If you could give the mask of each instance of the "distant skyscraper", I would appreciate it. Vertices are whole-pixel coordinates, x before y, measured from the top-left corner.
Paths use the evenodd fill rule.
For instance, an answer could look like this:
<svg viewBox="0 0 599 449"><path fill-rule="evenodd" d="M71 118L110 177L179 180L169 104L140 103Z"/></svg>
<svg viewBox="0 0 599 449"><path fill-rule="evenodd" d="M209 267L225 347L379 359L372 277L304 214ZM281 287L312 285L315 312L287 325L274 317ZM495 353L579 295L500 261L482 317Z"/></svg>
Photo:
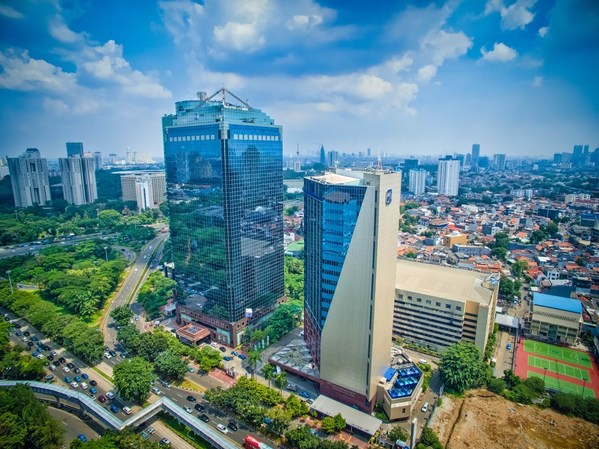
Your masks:
<svg viewBox="0 0 599 449"><path fill-rule="evenodd" d="M129 146L126 150L126 164L133 164L134 162L134 158L133 160L134 153L130 150Z"/></svg>
<svg viewBox="0 0 599 449"><path fill-rule="evenodd" d="M417 170L409 170L409 191L415 195L425 194L426 178L428 174L426 170L421 169Z"/></svg>
<svg viewBox="0 0 599 449"><path fill-rule="evenodd" d="M34 148L28 148L22 156L15 158L7 158L14 200L16 207L27 207L37 204L43 205L47 202L51 200L47 160L40 157L39 149Z"/></svg>
<svg viewBox="0 0 599 449"><path fill-rule="evenodd" d="M110 153L109 156L109 161L110 165L112 165L116 164L117 156L118 155L114 153Z"/></svg>
<svg viewBox="0 0 599 449"><path fill-rule="evenodd" d="M325 165L326 165L326 153L323 145L321 145L320 150L320 158L319 160L320 164Z"/></svg>
<svg viewBox="0 0 599 449"><path fill-rule="evenodd" d="M67 142L66 145L67 153L67 157L71 157L75 156L84 157L84 152L83 143L79 142Z"/></svg>
<svg viewBox="0 0 599 449"><path fill-rule="evenodd" d="M417 168L419 164L419 160L415 158L411 157L412 158L406 159L404 160L403 171L405 173L409 173L409 171Z"/></svg>
<svg viewBox="0 0 599 449"><path fill-rule="evenodd" d="M493 164L493 168L498 171L502 171L505 170L506 166L506 155L504 154L494 154Z"/></svg>
<svg viewBox="0 0 599 449"><path fill-rule="evenodd" d="M480 148L480 144L473 144L472 147L471 167L476 168L479 166Z"/></svg>
<svg viewBox="0 0 599 449"><path fill-rule="evenodd" d="M61 172L64 199L70 204L79 205L93 203L98 197L95 173L96 167L95 159L90 157L81 157L78 153L74 153L67 158L59 158L59 164ZM69 150L69 143L67 143L67 154Z"/></svg>
<svg viewBox="0 0 599 449"><path fill-rule="evenodd" d="M460 162L455 159L441 159L438 164L437 183L438 192L440 195L453 196L458 195L459 185Z"/></svg>
<svg viewBox="0 0 599 449"><path fill-rule="evenodd" d="M102 159L102 153L100 152L94 152L93 157L94 157L95 165L95 169L98 170L102 169L103 162Z"/></svg>
<svg viewBox="0 0 599 449"><path fill-rule="evenodd" d="M328 154L328 163L327 165L332 168L336 167L339 159L339 155L338 151L329 151Z"/></svg>
<svg viewBox="0 0 599 449"><path fill-rule="evenodd" d="M305 341L320 375L320 393L366 411L372 411L376 402L377 384L389 365L396 270L396 245L401 185L401 173L378 171L363 172L363 179L334 174L304 178L305 206Z"/></svg>
<svg viewBox="0 0 599 449"><path fill-rule="evenodd" d="M170 233L176 278L191 297L177 308L178 321L187 324L193 322L208 331L212 339L234 346L239 345L246 327L271 312L284 297L283 198L283 169L282 128L261 110L254 108L223 88L210 97L201 92L197 99L176 102L176 114L162 116L163 136L170 217Z"/></svg>
<svg viewBox="0 0 599 449"><path fill-rule="evenodd" d="M478 160L478 167L484 169L489 168L490 164L490 161L488 156L480 156Z"/></svg>

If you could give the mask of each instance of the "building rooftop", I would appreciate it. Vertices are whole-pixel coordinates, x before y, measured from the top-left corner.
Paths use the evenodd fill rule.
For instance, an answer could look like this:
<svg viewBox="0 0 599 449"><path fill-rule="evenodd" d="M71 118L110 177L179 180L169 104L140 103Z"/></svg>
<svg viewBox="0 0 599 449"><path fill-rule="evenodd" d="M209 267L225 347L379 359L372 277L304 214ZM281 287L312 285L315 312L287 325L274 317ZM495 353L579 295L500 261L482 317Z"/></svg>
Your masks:
<svg viewBox="0 0 599 449"><path fill-rule="evenodd" d="M327 173L325 175L313 176L308 178L324 184L331 184L348 185L348 184L355 185L359 185L361 180L352 177L340 175L335 173Z"/></svg>
<svg viewBox="0 0 599 449"><path fill-rule="evenodd" d="M333 417L337 414L340 413L346 421L347 425L355 429L357 429L369 435L374 435L383 422L381 420L323 395L319 395L310 407L314 410L327 416Z"/></svg>
<svg viewBox="0 0 599 449"><path fill-rule="evenodd" d="M466 270L399 259L397 263L397 273L396 288L406 291L418 292L435 297L444 298L465 302L469 300L484 304L490 304L493 297L493 289L483 285L485 280L490 277L489 273L484 273Z"/></svg>
<svg viewBox="0 0 599 449"><path fill-rule="evenodd" d="M535 306L539 306L575 313L582 313L582 307L581 303L578 299L574 299L558 296L551 295L542 293L534 293L533 298L533 311Z"/></svg>

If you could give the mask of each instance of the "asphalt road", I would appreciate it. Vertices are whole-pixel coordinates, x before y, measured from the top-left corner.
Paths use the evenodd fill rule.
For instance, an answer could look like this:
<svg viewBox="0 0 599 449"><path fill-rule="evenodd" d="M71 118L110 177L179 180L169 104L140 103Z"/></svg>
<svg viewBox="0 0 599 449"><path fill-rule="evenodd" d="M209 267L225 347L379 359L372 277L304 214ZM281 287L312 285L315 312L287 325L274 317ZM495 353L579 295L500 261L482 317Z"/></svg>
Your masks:
<svg viewBox="0 0 599 449"><path fill-rule="evenodd" d="M17 245L12 248L4 247L0 248L0 258L12 257L20 255L25 255L30 253L37 254L42 249L50 246L61 245L67 246L76 244L82 241L99 238L106 239L111 238L116 236L116 234L105 234L98 233L74 237L72 238L54 242L49 244L34 244L31 242L25 244Z"/></svg>

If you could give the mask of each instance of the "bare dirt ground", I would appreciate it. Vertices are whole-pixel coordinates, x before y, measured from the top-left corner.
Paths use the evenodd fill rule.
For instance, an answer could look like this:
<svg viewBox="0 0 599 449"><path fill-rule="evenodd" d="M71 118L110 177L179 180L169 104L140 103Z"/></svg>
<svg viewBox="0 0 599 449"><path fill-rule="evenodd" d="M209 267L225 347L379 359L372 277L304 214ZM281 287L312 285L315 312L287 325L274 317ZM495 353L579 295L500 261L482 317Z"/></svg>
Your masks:
<svg viewBox="0 0 599 449"><path fill-rule="evenodd" d="M479 449L595 449L599 448L599 426L590 423L577 418L571 418L548 409L542 410L532 406L523 406L511 402L486 390L476 390L467 393L464 398L443 397L442 405L436 409L431 425L447 449L462 449L466 448Z"/></svg>

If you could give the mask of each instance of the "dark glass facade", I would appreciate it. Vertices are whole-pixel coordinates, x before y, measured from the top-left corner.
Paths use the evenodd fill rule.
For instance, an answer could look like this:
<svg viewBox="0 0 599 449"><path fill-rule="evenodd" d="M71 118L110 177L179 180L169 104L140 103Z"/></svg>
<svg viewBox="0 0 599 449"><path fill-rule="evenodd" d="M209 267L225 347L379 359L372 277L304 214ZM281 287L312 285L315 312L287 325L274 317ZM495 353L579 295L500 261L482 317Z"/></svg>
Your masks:
<svg viewBox="0 0 599 449"><path fill-rule="evenodd" d="M176 102L176 114L163 116L163 133L166 169L167 193L170 212L170 231L176 278L189 294L197 294L208 299L202 306L202 313L231 323L236 322L247 316L259 316L272 309L278 299L284 297L283 268L283 196L281 127L275 125L273 120L261 111L245 105L234 105L219 99L219 101L193 100Z"/></svg>

